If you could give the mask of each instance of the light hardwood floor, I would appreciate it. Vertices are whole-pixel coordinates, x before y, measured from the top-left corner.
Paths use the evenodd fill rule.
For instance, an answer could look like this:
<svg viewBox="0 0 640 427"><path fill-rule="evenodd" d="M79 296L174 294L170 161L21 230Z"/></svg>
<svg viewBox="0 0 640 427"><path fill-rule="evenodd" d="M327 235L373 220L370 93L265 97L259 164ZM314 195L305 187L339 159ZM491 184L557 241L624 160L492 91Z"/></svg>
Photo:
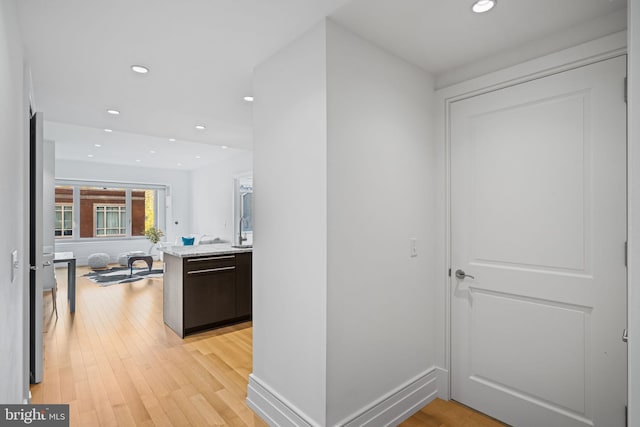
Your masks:
<svg viewBox="0 0 640 427"><path fill-rule="evenodd" d="M267 426L245 405L246 387L252 367L252 331L250 322L190 336L182 340L164 325L162 318L162 279L147 279L132 283L100 287L81 276L89 269L78 268L76 314L72 315L68 312L65 269L57 269L58 283L58 320L53 313L50 293L45 295L44 322L45 361L43 382L32 386L32 403L69 403L72 426ZM438 399L404 422L401 426L458 427L491 427L504 425L454 402L446 402Z"/></svg>

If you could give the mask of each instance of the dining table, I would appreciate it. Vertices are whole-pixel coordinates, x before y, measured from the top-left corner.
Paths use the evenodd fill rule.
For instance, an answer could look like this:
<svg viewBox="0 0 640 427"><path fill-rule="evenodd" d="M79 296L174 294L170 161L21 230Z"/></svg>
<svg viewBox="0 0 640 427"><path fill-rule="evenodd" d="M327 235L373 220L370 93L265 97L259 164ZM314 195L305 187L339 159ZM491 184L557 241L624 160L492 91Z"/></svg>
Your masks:
<svg viewBox="0 0 640 427"><path fill-rule="evenodd" d="M68 289L67 294L70 311L71 313L75 313L76 293L76 259L74 256L73 252L55 252L53 263L67 263L67 279Z"/></svg>

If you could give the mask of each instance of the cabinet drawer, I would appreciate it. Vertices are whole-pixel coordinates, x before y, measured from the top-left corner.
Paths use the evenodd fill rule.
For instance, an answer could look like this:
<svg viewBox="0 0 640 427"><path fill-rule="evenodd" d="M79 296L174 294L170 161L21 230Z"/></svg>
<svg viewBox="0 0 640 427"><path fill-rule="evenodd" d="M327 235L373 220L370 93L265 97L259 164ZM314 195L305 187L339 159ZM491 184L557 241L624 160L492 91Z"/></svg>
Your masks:
<svg viewBox="0 0 640 427"><path fill-rule="evenodd" d="M184 259L184 270L187 275L200 274L195 272L205 272L205 270L213 271L217 269L226 268L230 269L235 267L236 260L235 259L235 255L218 255L214 256L208 256L189 258Z"/></svg>
<svg viewBox="0 0 640 427"><path fill-rule="evenodd" d="M235 285L235 270L221 271L222 272L196 274L189 276L184 285L184 329L191 329L199 328L227 320L235 317L236 308Z"/></svg>

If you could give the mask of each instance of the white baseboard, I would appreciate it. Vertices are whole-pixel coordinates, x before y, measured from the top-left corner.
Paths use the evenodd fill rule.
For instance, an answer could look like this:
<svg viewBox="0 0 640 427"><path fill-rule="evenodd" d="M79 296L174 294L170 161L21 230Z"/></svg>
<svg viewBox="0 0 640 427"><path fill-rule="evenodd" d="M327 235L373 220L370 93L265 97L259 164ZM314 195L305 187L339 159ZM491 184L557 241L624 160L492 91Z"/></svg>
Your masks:
<svg viewBox="0 0 640 427"><path fill-rule="evenodd" d="M406 384L402 386L352 419L339 425L347 427L366 426L396 426L411 416L436 398L438 394L436 368L432 368Z"/></svg>
<svg viewBox="0 0 640 427"><path fill-rule="evenodd" d="M357 415L336 425L347 427L366 426L395 426L408 418L439 396L439 391L437 387L439 383L440 371L445 372L444 377L448 378L446 371L434 367L400 387L379 401L364 409ZM297 408L293 406L252 374L249 378L247 401L249 407L271 426L286 427L320 427L317 423L310 420Z"/></svg>
<svg viewBox="0 0 640 427"><path fill-rule="evenodd" d="M436 367L437 389L437 397L444 400L450 400L449 379L449 372L447 369Z"/></svg>
<svg viewBox="0 0 640 427"><path fill-rule="evenodd" d="M280 396L272 389L252 374L250 374L246 402L249 407L271 426L286 427L320 427L318 424L311 421L301 414L301 411L285 399Z"/></svg>

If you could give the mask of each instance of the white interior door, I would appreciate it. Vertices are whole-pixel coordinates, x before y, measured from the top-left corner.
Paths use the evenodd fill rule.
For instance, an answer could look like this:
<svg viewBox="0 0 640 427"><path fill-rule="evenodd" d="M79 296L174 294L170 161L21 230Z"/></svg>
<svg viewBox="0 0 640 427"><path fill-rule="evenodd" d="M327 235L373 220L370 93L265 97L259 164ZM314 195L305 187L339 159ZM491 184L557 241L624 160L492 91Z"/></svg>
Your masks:
<svg viewBox="0 0 640 427"><path fill-rule="evenodd" d="M627 58L623 56L452 103L451 110L451 382L452 398L515 426L579 426L624 427L626 391L626 346L620 337L626 324L626 278L625 255L626 225L626 110L623 94ZM466 272L467 278L456 277L456 269Z"/></svg>

